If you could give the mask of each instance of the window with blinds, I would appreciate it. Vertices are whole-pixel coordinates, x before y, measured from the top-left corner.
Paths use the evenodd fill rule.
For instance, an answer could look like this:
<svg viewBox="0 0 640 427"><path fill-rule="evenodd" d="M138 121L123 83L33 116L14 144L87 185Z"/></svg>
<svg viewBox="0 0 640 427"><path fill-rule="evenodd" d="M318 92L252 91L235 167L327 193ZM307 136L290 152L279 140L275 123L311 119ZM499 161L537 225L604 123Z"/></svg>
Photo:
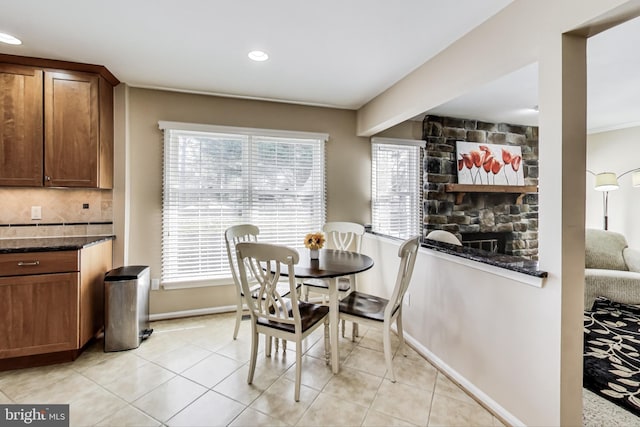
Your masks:
<svg viewBox="0 0 640 427"><path fill-rule="evenodd" d="M422 208L421 203L421 150L425 145L425 141L388 138L372 138L372 231L386 235L405 239L421 233Z"/></svg>
<svg viewBox="0 0 640 427"><path fill-rule="evenodd" d="M160 122L160 128L164 130L164 168L162 222L162 282L165 287L208 285L231 277L224 239L224 231L231 225L246 223L257 225L260 230L259 241L301 247L306 233L320 230L325 220L325 155L324 144L329 135L323 134Z"/></svg>

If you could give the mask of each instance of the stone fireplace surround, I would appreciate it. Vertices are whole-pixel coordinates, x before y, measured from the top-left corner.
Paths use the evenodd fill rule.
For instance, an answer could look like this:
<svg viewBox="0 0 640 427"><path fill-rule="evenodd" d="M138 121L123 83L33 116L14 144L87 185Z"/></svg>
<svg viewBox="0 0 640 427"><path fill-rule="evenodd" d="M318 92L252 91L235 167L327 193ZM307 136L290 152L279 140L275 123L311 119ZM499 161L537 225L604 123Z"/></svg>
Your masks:
<svg viewBox="0 0 640 427"><path fill-rule="evenodd" d="M423 138L427 143L423 161L424 170L423 185L423 220L425 236L430 230L441 229L454 233L460 240L465 240L465 234L474 233L496 233L504 235L506 254L524 257L535 260L538 253L538 193L528 193L523 196L520 204L518 200L519 193L466 193L460 203L456 203L457 193L445 191L446 184L457 184L456 141L511 145L521 146L523 160L522 165L526 185L538 185L538 127L483 122L476 120L426 115L423 121Z"/></svg>

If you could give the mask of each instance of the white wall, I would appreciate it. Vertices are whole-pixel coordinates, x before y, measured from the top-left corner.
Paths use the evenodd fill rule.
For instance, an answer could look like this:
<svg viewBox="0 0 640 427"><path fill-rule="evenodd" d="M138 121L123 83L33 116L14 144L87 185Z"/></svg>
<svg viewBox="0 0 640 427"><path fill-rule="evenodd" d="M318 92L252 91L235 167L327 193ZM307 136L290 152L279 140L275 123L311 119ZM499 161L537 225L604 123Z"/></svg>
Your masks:
<svg viewBox="0 0 640 427"><path fill-rule="evenodd" d="M587 168L595 173L604 172L613 172L618 175L635 168L640 168L640 126L625 129L596 133L587 136ZM631 172L619 179L620 189L609 192L609 229L624 234L631 247L640 248L640 223L636 220L640 214L640 188L631 187ZM594 176L587 174L586 179L586 226L592 228L603 229L603 193L598 191L594 190Z"/></svg>
<svg viewBox="0 0 640 427"><path fill-rule="evenodd" d="M157 122L161 120L244 127L329 133L330 137L326 145L327 179L327 221L353 221L361 223L370 222L371 151L369 139L355 136L356 111L251 100L247 100L128 87L122 83L116 92L115 107L116 138L115 149L116 166L113 213L116 236L114 251L116 264L150 265L152 278L159 278L161 271L162 154L163 138ZM152 315L189 315L233 308L235 303L235 291L230 276L226 285L171 290L161 289L150 293L150 311Z"/></svg>
<svg viewBox="0 0 640 427"><path fill-rule="evenodd" d="M511 424L545 426L558 425L557 416L548 406L548 396L553 395L557 380L552 374L557 370L557 361L549 355L549 331L557 328L557 308L548 304L550 290L519 282L517 278L530 279L532 277L501 270L515 277L511 279L485 271L487 266L458 258L456 262L440 258L438 253L420 248L410 287L410 306L403 306L403 323L405 333L444 364L440 366ZM363 291L388 296L397 274L399 242L367 234L363 242L363 252L373 257L375 264L372 269L361 274L358 279L358 288ZM467 264L476 265L482 269L477 269Z"/></svg>
<svg viewBox="0 0 640 427"><path fill-rule="evenodd" d="M539 422L530 421L528 412L521 416L526 423L554 425L579 425L582 419L582 305L584 282L584 244L586 137L586 37L626 19L638 16L640 5L635 1L612 0L565 0L554 2L551 10L548 2L517 0L358 110L358 135L371 135L459 96L533 62L538 62L539 78L540 133L539 180L539 252L541 269L550 272L544 289L529 302L536 310L530 311L523 305L524 323L517 325L527 333L538 319L537 313L545 316L544 327L535 337L543 337L545 352L534 352L540 359L532 360L524 354L516 353L514 362L523 370L534 369L532 363L545 367L544 379L525 374L519 387L536 389L536 399L522 404L544 409L544 414L532 414ZM516 306L525 302L521 295L506 293L499 287L487 287L492 296ZM515 393L512 389L516 384L500 383L501 365L486 365L492 369L487 375L496 377L496 394ZM456 283L471 276L458 269L445 269L451 281ZM451 345L444 360L455 362L460 356ZM487 317L483 322L485 332L495 325ZM433 263L433 267L444 268L440 263ZM468 68L459 64L474 64ZM507 406L516 408L517 402ZM487 280L481 274L478 280Z"/></svg>

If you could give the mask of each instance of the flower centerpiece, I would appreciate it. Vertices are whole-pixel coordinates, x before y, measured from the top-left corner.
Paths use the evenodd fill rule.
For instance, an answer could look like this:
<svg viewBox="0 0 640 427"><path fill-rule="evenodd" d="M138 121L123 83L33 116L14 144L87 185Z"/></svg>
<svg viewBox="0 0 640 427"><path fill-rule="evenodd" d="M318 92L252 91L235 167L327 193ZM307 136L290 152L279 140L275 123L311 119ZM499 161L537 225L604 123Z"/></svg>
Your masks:
<svg viewBox="0 0 640 427"><path fill-rule="evenodd" d="M317 232L315 233L310 233L305 236L304 244L306 248L310 250L311 259L319 259L319 251L323 246L325 242L325 238L323 232Z"/></svg>

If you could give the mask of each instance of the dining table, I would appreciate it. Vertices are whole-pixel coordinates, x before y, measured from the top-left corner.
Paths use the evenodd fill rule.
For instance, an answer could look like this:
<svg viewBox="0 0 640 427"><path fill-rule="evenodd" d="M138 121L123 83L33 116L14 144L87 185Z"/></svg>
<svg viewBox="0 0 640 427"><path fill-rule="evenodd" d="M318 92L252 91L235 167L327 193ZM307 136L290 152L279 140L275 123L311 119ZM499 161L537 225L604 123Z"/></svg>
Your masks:
<svg viewBox="0 0 640 427"><path fill-rule="evenodd" d="M372 268L374 264L373 259L367 255L354 252L331 249L320 249L318 259L311 259L310 250L305 248L297 248L299 255L299 262L294 265L294 273L297 279L327 279L329 286L329 304L331 363L333 373L339 373L338 328L339 317L338 294L338 278L344 276L352 276ZM352 284L356 283L352 280Z"/></svg>

